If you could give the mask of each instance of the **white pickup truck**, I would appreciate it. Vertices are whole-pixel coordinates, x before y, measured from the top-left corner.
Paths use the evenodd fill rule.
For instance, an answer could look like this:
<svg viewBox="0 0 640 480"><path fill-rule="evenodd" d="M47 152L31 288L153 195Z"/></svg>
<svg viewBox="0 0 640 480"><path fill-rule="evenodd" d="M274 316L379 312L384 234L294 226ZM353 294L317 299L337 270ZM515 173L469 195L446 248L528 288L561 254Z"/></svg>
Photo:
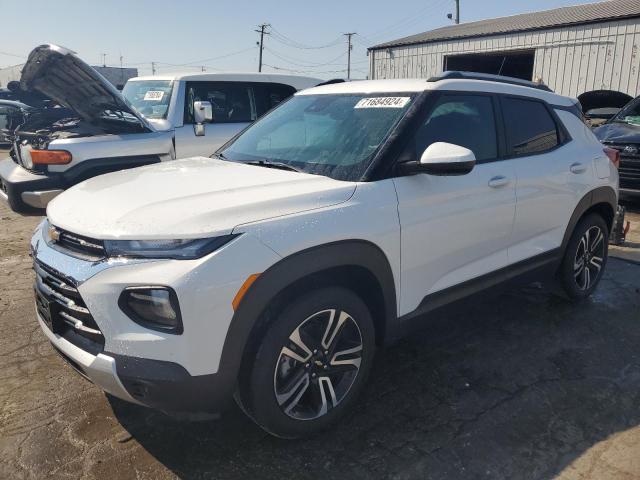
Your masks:
<svg viewBox="0 0 640 480"><path fill-rule="evenodd" d="M41 213L51 199L67 188L89 178L106 173L177 158L210 155L257 118L297 91L320 84L322 80L301 76L249 73L176 74L135 78L128 81L121 93L95 70L69 50L55 45L42 45L32 51L22 71L21 89L42 93L61 105L72 110L75 115L53 121L37 115L30 117L17 129L10 158L0 161L0 196L6 200L14 211L26 213Z"/></svg>

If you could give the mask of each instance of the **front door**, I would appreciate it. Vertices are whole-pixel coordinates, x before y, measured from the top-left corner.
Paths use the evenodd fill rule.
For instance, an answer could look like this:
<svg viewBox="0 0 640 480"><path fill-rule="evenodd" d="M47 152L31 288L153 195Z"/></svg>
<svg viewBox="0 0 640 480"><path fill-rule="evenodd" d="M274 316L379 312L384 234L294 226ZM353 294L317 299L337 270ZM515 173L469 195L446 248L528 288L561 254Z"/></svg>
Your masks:
<svg viewBox="0 0 640 480"><path fill-rule="evenodd" d="M182 158L194 156L209 156L225 143L242 130L257 118L256 108L251 85L243 82L214 82L195 81L186 83L184 125L175 129L176 153L176 158ZM213 118L212 122L205 124L204 135L196 136L194 127L193 112L193 101L208 101L212 104Z"/></svg>
<svg viewBox="0 0 640 480"><path fill-rule="evenodd" d="M460 176L437 176L422 174L395 178L401 229L401 284L400 315L410 313L416 309L424 297L506 266L515 212L515 177L510 162L498 161L499 156L495 112L495 101L492 95L470 94L442 94L415 135L413 142L417 159L430 144L441 141L463 146L474 152L477 163L471 173Z"/></svg>

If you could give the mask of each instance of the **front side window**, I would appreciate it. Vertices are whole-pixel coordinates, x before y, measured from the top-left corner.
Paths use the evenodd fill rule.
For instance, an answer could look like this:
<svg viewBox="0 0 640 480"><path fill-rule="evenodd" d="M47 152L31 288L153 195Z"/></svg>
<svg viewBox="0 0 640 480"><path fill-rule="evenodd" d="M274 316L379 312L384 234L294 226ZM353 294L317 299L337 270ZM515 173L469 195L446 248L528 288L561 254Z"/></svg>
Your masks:
<svg viewBox="0 0 640 480"><path fill-rule="evenodd" d="M539 101L510 98L503 98L502 104L507 140L508 154L517 156L541 153L554 148L559 144L558 130L555 122L545 105Z"/></svg>
<svg viewBox="0 0 640 480"><path fill-rule="evenodd" d="M122 93L126 100L141 114L145 117L151 119L165 119L167 115L173 87L173 82L169 80L146 80L144 81L130 81L125 84Z"/></svg>
<svg viewBox="0 0 640 480"><path fill-rule="evenodd" d="M188 124L194 123L193 114L193 102L198 101L207 101L211 103L213 115L212 123L246 123L254 121L257 117L253 103L250 85L241 83L209 82L187 82L186 89L185 116L184 122Z"/></svg>
<svg viewBox="0 0 640 480"><path fill-rule="evenodd" d="M415 152L418 159L431 144L438 142L444 142L465 147L472 151L479 162L494 159L498 157L497 142L497 137L492 99L488 96L472 95L443 95L439 99L424 123L420 127L415 136Z"/></svg>
<svg viewBox="0 0 640 480"><path fill-rule="evenodd" d="M376 152L406 112L412 100L412 94L376 96L361 94L307 95L295 96L260 119L247 130L222 152L225 159L241 162L263 161L283 163L308 173L323 175L340 180L359 180L368 167Z"/></svg>

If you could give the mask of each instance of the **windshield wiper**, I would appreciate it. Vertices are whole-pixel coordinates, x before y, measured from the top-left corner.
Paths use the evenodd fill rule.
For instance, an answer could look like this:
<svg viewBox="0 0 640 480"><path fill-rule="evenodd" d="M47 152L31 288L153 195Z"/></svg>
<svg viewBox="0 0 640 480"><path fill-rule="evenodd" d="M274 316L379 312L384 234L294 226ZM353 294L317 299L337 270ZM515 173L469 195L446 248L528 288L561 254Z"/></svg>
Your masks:
<svg viewBox="0 0 640 480"><path fill-rule="evenodd" d="M243 162L250 165L286 170L293 171L300 173L304 172L303 171L291 165L281 162L276 162L265 160L255 160L253 161Z"/></svg>

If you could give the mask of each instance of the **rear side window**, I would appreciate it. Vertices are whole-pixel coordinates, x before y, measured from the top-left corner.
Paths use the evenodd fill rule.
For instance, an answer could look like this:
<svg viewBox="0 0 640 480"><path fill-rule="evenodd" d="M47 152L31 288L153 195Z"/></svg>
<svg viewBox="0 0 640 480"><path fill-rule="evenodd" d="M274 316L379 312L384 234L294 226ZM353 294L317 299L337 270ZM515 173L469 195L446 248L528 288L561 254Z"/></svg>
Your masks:
<svg viewBox="0 0 640 480"><path fill-rule="evenodd" d="M509 98L502 98L502 104L507 140L508 154L518 156L540 153L550 150L559 145L558 128L555 121L544 104L539 101Z"/></svg>
<svg viewBox="0 0 640 480"><path fill-rule="evenodd" d="M254 92L256 103L257 115L261 116L291 96L296 92L295 88L288 85L280 84L264 83L262 84L254 84Z"/></svg>
<svg viewBox="0 0 640 480"><path fill-rule="evenodd" d="M193 123L193 101L208 101L212 104L213 118L213 123L242 123L251 122L257 119L252 97L251 85L238 82L187 82L186 89L185 114L185 123Z"/></svg>
<svg viewBox="0 0 640 480"><path fill-rule="evenodd" d="M477 161L488 161L497 158L498 154L494 112L492 99L488 96L472 95L443 95L438 100L432 111L416 133L415 140L416 158L420 158L425 149L435 142L444 142L462 146L471 150L474 154Z"/></svg>

